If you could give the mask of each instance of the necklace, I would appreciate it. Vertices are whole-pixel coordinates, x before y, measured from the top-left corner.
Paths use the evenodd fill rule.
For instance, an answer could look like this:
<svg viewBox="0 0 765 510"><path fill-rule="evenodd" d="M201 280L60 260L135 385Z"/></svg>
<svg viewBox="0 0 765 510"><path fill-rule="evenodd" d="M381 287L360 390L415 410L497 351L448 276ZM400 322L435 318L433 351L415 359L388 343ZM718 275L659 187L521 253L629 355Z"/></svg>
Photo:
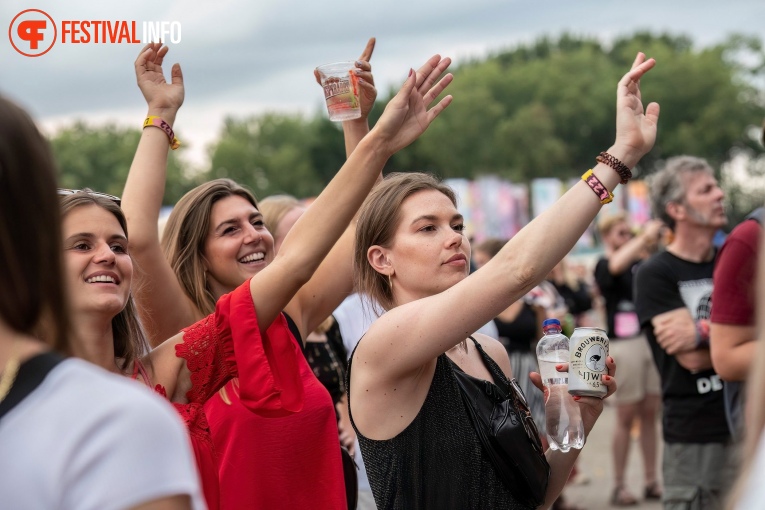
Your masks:
<svg viewBox="0 0 765 510"><path fill-rule="evenodd" d="M11 389L16 379L20 365L19 360L20 356L18 354L18 342L14 341L10 356L3 369L2 376L0 376L0 402L4 401Z"/></svg>

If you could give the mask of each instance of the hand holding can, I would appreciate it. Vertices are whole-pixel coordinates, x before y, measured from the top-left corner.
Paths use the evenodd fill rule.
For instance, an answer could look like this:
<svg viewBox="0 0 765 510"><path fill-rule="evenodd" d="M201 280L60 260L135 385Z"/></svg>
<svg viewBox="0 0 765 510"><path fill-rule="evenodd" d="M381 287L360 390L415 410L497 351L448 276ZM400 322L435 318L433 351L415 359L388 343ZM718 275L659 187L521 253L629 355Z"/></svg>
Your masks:
<svg viewBox="0 0 765 510"><path fill-rule="evenodd" d="M568 390L571 395L604 398L609 391L603 383L603 376L608 374L608 369L606 365L606 360L609 354L609 340L604 330L597 328L575 328L570 340L570 356Z"/></svg>

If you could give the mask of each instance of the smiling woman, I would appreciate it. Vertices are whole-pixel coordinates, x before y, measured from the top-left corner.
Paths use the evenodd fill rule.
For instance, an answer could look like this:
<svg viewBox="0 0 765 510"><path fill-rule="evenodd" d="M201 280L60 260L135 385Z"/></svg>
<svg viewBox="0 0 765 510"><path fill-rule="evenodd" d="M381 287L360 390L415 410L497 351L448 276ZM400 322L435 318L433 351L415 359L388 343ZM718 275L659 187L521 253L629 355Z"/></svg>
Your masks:
<svg viewBox="0 0 765 510"><path fill-rule="evenodd" d="M80 327L97 325L87 314L105 307L112 311L109 320L125 306L132 267L129 259L116 264L126 245L124 231L111 214L92 204L69 210L68 219L81 212L104 211L95 224L82 216L68 232L66 269L62 261L59 205L55 189L56 168L48 145L24 111L0 97L0 452L0 491L3 508L59 508L63 510L88 508L189 510L204 508L192 455L181 424L170 405L131 382L76 358L64 359L52 349L66 354L82 352L80 339L72 333ZM126 359L137 355L129 342L117 349ZM91 204L85 192L69 195L70 205L84 195L82 204ZM106 367L116 371L115 357L110 358ZM114 350L110 343L105 350Z"/></svg>
<svg viewBox="0 0 765 510"><path fill-rule="evenodd" d="M70 290L70 302L74 316L92 316L100 311L110 316L113 346L113 352L100 346L103 340L94 336L93 323L74 321L75 341L72 346L74 354L116 371L123 371L132 366L135 359L148 352L149 346L139 322L135 306L130 292L133 273L133 264L128 253L127 227L124 215L114 201L100 194L84 190L61 198L62 224L67 285Z"/></svg>
<svg viewBox="0 0 765 510"><path fill-rule="evenodd" d="M173 337L152 351L152 356L166 356L170 365L183 374L217 372L201 394L188 388L191 379L165 378L167 395L178 404L194 403L194 431L206 439L203 477L209 506L224 507L343 509L347 504L334 406L329 395L313 374L301 352L302 340L323 321L352 289L352 246L355 214L391 155L416 139L451 101L450 95L427 108L450 83L451 74L437 80L451 61L434 55L416 74L412 69L404 86L388 106L373 130L369 130L366 118L376 98L369 60L375 43L372 38L355 66L360 85L362 118L345 123L347 162L284 238L278 254L252 194L230 180L220 179L201 185L185 195L171 213L160 244L157 223L163 195L168 149L167 135L151 126L144 130L123 194L123 206L131 232L131 252L142 269L138 297L143 321L155 346L168 336ZM183 76L177 63L172 69L172 84L165 81L161 67L168 48L148 44L135 63L138 84L146 100L149 116L159 116L171 127L184 96ZM225 385L224 390L213 396L207 390ZM154 387L164 378L148 375ZM176 351L183 367L175 366ZM229 365L236 352L236 368Z"/></svg>

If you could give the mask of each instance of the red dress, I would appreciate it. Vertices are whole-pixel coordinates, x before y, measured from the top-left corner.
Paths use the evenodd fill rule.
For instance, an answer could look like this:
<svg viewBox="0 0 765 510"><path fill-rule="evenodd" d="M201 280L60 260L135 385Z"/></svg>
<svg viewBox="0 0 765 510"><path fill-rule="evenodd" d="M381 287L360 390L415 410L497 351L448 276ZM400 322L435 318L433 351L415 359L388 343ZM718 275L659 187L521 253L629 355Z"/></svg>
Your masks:
<svg viewBox="0 0 765 510"><path fill-rule="evenodd" d="M245 400L245 380L233 380L226 385L223 391L213 397L206 403L205 408L219 462L221 510L244 509L282 509L345 510L347 506L335 411L331 397L315 376L299 349L297 342L291 338L292 345L299 356L298 367L293 373L298 376L304 397L304 408L297 413L281 417L264 417L264 413Z"/></svg>
<svg viewBox="0 0 765 510"><path fill-rule="evenodd" d="M284 416L299 411L303 405L303 391L298 375L300 361L304 362L302 354L297 349L284 317L280 315L267 330L265 335L261 336L251 295L248 280L234 291L219 298L214 313L185 329L183 342L176 345L176 356L184 359L191 374L192 387L187 391L187 404L173 403L188 428L200 475L203 490L209 510L220 509L220 495L216 457L208 424L202 405L230 380L240 374L242 398L249 408L270 416ZM154 390L167 398L166 390L158 384ZM240 353L241 359L237 359L236 353ZM143 371L139 361L137 368Z"/></svg>

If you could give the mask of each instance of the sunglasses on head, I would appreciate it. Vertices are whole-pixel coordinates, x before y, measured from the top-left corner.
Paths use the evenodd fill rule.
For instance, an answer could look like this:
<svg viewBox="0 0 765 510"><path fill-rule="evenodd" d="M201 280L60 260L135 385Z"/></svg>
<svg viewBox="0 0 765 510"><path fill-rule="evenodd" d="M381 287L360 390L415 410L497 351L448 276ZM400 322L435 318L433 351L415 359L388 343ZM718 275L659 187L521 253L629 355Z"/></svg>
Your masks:
<svg viewBox="0 0 765 510"><path fill-rule="evenodd" d="M61 196L65 196L72 195L78 193L86 193L93 196L107 199L114 202L119 206L121 205L121 198L116 196L104 193L87 190L78 190L72 189L58 188L57 193Z"/></svg>

